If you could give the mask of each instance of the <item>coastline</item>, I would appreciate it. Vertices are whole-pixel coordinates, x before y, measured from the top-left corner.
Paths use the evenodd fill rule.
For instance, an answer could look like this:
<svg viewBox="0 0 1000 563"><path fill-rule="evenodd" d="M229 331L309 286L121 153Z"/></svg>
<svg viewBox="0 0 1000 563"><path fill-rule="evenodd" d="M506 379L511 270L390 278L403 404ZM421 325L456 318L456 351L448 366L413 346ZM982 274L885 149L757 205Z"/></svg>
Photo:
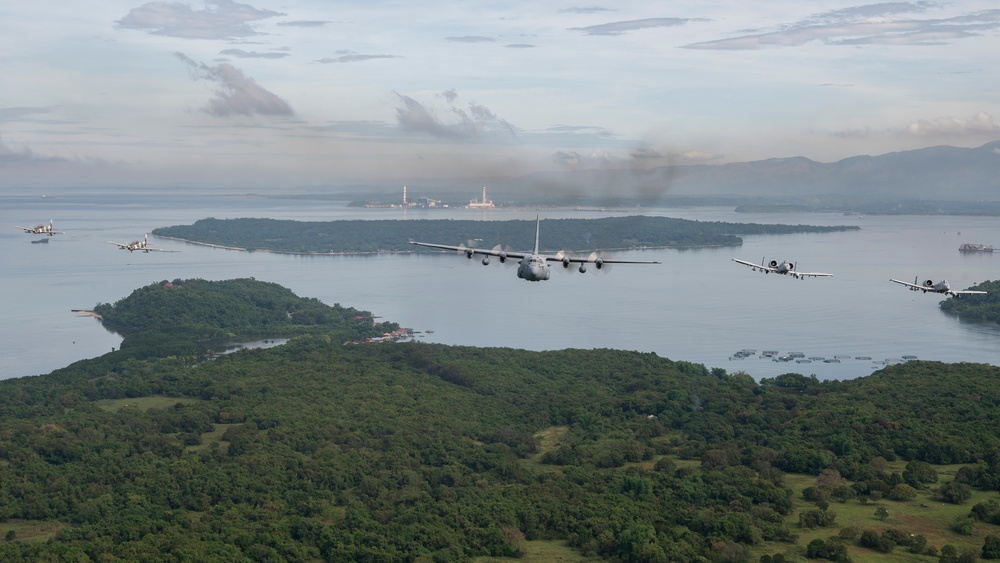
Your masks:
<svg viewBox="0 0 1000 563"><path fill-rule="evenodd" d="M410 254L417 253L417 250L393 250L322 252L318 251L289 251L266 249L256 249L250 250L246 248L222 245L163 235L158 235L154 233L153 236L160 238L213 248L247 252L261 252L278 254L312 256L356 256L390 254ZM730 246L742 246L742 239L738 245L715 244L646 246L626 248L614 248L567 250L574 253L597 251L606 251L617 252L643 250L674 249L719 248Z"/></svg>
<svg viewBox="0 0 1000 563"><path fill-rule="evenodd" d="M95 311L91 310L79 309L72 309L71 312L76 313L83 316L89 316L97 319L101 319L104 317Z"/></svg>

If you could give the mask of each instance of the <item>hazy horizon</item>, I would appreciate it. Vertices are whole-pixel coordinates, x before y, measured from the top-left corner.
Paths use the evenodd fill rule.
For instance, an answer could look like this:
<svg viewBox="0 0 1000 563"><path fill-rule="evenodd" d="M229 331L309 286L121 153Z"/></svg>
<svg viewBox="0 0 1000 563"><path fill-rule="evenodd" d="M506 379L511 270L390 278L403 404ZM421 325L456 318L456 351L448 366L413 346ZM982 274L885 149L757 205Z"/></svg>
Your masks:
<svg viewBox="0 0 1000 563"><path fill-rule="evenodd" d="M510 177L532 173L611 168L638 169L697 163L716 164L802 156L821 163L935 146L975 147L999 138L997 89L1000 78L993 61L1000 11L984 0L955 5L920 1L864 4L844 1L794 2L748 7L736 2L672 4L643 1L620 5L514 2L486 5L446 2L417 5L389 2L334 6L317 0L152 2L115 0L97 5L68 4L56 10L23 2L0 7L0 73L9 78L0 96L0 186L289 186L404 182L430 178Z"/></svg>

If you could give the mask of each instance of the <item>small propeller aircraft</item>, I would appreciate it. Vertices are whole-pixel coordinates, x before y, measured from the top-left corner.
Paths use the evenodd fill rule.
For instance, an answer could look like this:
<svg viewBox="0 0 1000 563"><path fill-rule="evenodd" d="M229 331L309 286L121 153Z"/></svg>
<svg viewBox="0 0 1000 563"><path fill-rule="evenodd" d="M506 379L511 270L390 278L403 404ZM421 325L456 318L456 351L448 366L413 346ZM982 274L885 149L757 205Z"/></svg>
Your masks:
<svg viewBox="0 0 1000 563"><path fill-rule="evenodd" d="M776 273L784 275L788 275L800 279L807 277L829 277L833 275L828 273L808 272L800 272L795 270L795 264L787 260L785 260L780 263L776 260L772 260L767 264L763 258L761 264L757 264L733 258L733 261L750 267L755 271L760 271L766 274L771 273Z"/></svg>
<svg viewBox="0 0 1000 563"><path fill-rule="evenodd" d="M455 251L464 253L469 260L478 254L483 255L482 264L489 265L492 257L496 257L501 263L505 263L509 259L518 259L517 277L529 281L544 281L550 278L549 262L559 262L563 268L568 270L573 263L579 264L578 271L582 273L587 272L587 265L591 264L598 270L606 268L611 264L625 263L632 264L661 264L657 261L636 261L614 260L608 259L596 252L592 252L587 258L572 257L561 251L554 255L541 254L539 250L539 228L540 220L536 215L536 228L534 246L533 250L529 253L510 252L502 249L498 246L490 250L480 249L462 246L456 246L410 241L410 244Z"/></svg>
<svg viewBox="0 0 1000 563"><path fill-rule="evenodd" d="M149 252L153 251L160 252L180 252L176 250L167 250L149 247L148 246L148 234L146 234L142 240L136 240L129 243L120 243L109 241L108 242L115 245L122 250L127 250L130 252L136 251Z"/></svg>
<svg viewBox="0 0 1000 563"><path fill-rule="evenodd" d="M54 231L53 224L53 220L50 220L49 224L47 225L42 224L34 227L30 227L16 226L28 234L37 234L52 236L55 234L65 234L60 231Z"/></svg>
<svg viewBox="0 0 1000 563"><path fill-rule="evenodd" d="M947 279L937 283L929 279L924 281L922 285L918 284L918 279L916 276L913 283L905 282L900 280L890 279L890 281L903 285L912 291L916 291L937 293L958 298L963 295L986 294L986 291L970 290L952 290Z"/></svg>

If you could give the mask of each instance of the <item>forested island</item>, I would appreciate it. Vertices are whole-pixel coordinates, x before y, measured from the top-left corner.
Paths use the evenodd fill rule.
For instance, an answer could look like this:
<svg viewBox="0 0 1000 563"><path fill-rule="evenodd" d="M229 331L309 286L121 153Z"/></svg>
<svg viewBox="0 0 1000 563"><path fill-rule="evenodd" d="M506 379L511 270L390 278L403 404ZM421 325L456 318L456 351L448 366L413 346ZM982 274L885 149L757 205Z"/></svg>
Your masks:
<svg viewBox="0 0 1000 563"><path fill-rule="evenodd" d="M121 350L41 376L0 381L0 553L2 561L443 561L560 560L771 562L803 559L858 560L968 561L1000 557L1000 367L912 361L851 381L825 381L792 373L765 380L643 353L608 350L529 351L405 343L342 344L346 332L376 329L370 314L297 297L280 287L253 280L175 280L141 288L119 303L98 307L106 318L132 331ZM218 332L239 338L253 333L293 337L286 345L211 358L198 348L173 344Z"/></svg>
<svg viewBox="0 0 1000 563"><path fill-rule="evenodd" d="M500 221L446 220L349 220L314 222L253 218L227 219L206 218L192 224L158 228L152 231L154 235L191 242L235 249L295 253L366 253L414 251L418 248L407 243L412 240L459 245L471 240L487 248L500 244L519 250L530 250L534 243L534 221L518 220ZM664 217L632 216L592 219L544 219L541 224L543 249L579 251L599 249L686 248L709 246L738 246L743 243L739 235L823 233L860 229L856 226L775 225L747 223L707 222Z"/></svg>
<svg viewBox="0 0 1000 563"><path fill-rule="evenodd" d="M118 356L139 357L202 354L217 345L258 338L287 337L308 334L322 334L342 342L377 337L400 328L395 322L376 322L370 312L343 307L338 304L329 306L314 298L301 298L278 284L258 281L251 278L216 281L197 279L162 281L135 290L131 295L112 304L97 304L94 309L104 326L124 336Z"/></svg>
<svg viewBox="0 0 1000 563"><path fill-rule="evenodd" d="M1000 281L988 281L966 288L970 290L986 291L986 295L967 295L957 299L948 299L941 301L940 306L942 310L958 315L961 320L977 322L987 322L1000 323Z"/></svg>

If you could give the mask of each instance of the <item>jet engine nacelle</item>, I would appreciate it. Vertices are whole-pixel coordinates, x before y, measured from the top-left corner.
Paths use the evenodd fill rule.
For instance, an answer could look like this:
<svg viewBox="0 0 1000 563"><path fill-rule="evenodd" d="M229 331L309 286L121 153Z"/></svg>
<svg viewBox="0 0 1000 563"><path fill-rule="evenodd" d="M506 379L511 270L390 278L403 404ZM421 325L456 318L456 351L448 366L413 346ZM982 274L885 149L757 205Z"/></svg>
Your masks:
<svg viewBox="0 0 1000 563"><path fill-rule="evenodd" d="M795 265L793 265L795 264L790 262L789 261L788 266L789 271L795 270L794 269Z"/></svg>
<svg viewBox="0 0 1000 563"><path fill-rule="evenodd" d="M562 265L564 269L568 269L570 267L571 263L570 259L566 257L563 257L561 261Z"/></svg>
<svg viewBox="0 0 1000 563"><path fill-rule="evenodd" d="M774 268L778 266L778 262L775 260L773 260L769 262L769 267Z"/></svg>
<svg viewBox="0 0 1000 563"><path fill-rule="evenodd" d="M507 257L506 253L500 253L498 256L498 258L501 263L505 263L507 258Z"/></svg>
<svg viewBox="0 0 1000 563"><path fill-rule="evenodd" d="M602 259L597 259L596 261L595 259L595 264L596 268L600 270L601 269L603 268L604 263Z"/></svg>
<svg viewBox="0 0 1000 563"><path fill-rule="evenodd" d="M933 287L934 285L934 284L933 280L928 279L922 284L926 287Z"/></svg>
<svg viewBox="0 0 1000 563"><path fill-rule="evenodd" d="M475 253L474 250L470 249L465 250L465 252L468 259L472 259L473 258Z"/></svg>

